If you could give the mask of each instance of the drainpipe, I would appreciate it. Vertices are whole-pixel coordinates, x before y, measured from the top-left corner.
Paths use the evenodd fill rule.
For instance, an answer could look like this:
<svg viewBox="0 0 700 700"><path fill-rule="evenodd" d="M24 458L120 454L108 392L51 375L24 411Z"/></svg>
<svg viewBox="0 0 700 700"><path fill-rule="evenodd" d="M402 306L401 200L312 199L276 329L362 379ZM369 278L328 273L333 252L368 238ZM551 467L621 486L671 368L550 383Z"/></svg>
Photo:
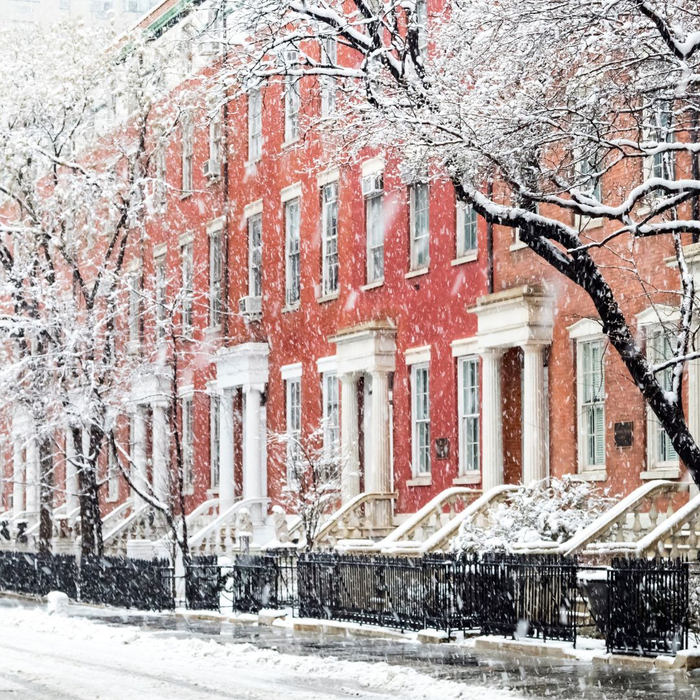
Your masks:
<svg viewBox="0 0 700 700"><path fill-rule="evenodd" d="M487 293L491 295L494 291L494 252L493 229L493 225L491 221L487 221ZM487 184L487 195L490 200L493 194L493 180L489 177Z"/></svg>
<svg viewBox="0 0 700 700"><path fill-rule="evenodd" d="M692 177L695 181L700 180L700 160L697 153L692 153ZM696 110L693 110L692 129L691 139L693 144L697 144L698 140L698 115ZM692 199L692 219L697 222L700 218L700 201L697 196ZM697 244L700 240L700 234L695 230L692 234L692 242Z"/></svg>

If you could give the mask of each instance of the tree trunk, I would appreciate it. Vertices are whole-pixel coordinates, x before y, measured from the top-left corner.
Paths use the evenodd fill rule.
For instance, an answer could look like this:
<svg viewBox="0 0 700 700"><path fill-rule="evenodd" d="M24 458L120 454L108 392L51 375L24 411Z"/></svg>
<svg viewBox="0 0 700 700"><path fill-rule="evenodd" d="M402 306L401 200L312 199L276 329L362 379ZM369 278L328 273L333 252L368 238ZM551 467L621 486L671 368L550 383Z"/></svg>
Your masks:
<svg viewBox="0 0 700 700"><path fill-rule="evenodd" d="M44 437L40 442L39 447L40 473L40 501L38 550L42 553L50 553L53 533L53 452L51 440Z"/></svg>
<svg viewBox="0 0 700 700"><path fill-rule="evenodd" d="M82 433L79 428L73 427L72 432L77 462L80 466L78 473L79 477L79 495L81 530L81 554L86 555L103 555L102 523L99 502L99 488L97 482L96 466L97 462L97 452L93 451L95 428L93 427L90 434L91 452L90 460L83 452Z"/></svg>

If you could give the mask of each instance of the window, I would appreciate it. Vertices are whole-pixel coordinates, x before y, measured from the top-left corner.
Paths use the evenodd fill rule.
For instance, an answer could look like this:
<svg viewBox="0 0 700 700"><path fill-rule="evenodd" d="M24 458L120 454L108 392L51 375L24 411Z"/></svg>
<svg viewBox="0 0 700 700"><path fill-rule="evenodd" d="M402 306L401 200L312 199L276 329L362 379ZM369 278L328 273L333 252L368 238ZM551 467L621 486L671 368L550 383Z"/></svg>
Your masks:
<svg viewBox="0 0 700 700"><path fill-rule="evenodd" d="M411 242L410 246L411 264L411 270L417 270L427 267L429 263L429 186L425 183L417 183L410 186L410 222Z"/></svg>
<svg viewBox="0 0 700 700"><path fill-rule="evenodd" d="M328 459L333 459L338 455L340 440L339 415L339 384L336 372L327 372L323 374L323 438L324 450Z"/></svg>
<svg viewBox="0 0 700 700"><path fill-rule="evenodd" d="M458 365L459 405L460 472L462 474L469 472L480 471L480 425L479 402L479 360L475 357L460 358Z"/></svg>
<svg viewBox="0 0 700 700"><path fill-rule="evenodd" d="M457 258L461 258L477 252L478 246L478 218L476 212L471 204L464 202L458 201L457 206Z"/></svg>
<svg viewBox="0 0 700 700"><path fill-rule="evenodd" d="M222 240L222 228L215 228L210 231L209 236L209 327L214 328L220 326L222 313L222 252L221 248Z"/></svg>
<svg viewBox="0 0 700 700"><path fill-rule="evenodd" d="M261 297L262 293L262 214L256 214L248 218L249 263L249 296L256 297Z"/></svg>
<svg viewBox="0 0 700 700"><path fill-rule="evenodd" d="M300 201L298 197L284 203L285 216L286 268L285 278L286 306L292 306L298 304L300 300Z"/></svg>
<svg viewBox="0 0 700 700"><path fill-rule="evenodd" d="M181 132L182 136L182 190L183 194L188 194L192 192L193 188L193 155L194 151L193 136L193 129L191 121L185 120L183 123Z"/></svg>
<svg viewBox="0 0 700 700"><path fill-rule="evenodd" d="M141 329L142 315L141 317L142 293L141 286L142 278L140 272L136 272L131 275L129 290L129 317L128 321L129 331L129 341L131 345L135 347L139 345L141 337Z"/></svg>
<svg viewBox="0 0 700 700"><path fill-rule="evenodd" d="M210 394L210 485L211 489L218 489L220 470L219 464L220 452L220 429L221 397L217 394Z"/></svg>
<svg viewBox="0 0 700 700"><path fill-rule="evenodd" d="M155 172L156 181L154 191L155 197L154 206L157 211L163 212L166 206L167 184L166 157L166 148L164 144L160 144L155 151Z"/></svg>
<svg viewBox="0 0 700 700"><path fill-rule="evenodd" d="M185 491L191 491L193 484L194 442L193 396L181 397L181 420L182 432L181 436L182 454L182 478Z"/></svg>
<svg viewBox="0 0 700 700"><path fill-rule="evenodd" d="M159 341L164 339L166 335L167 307L167 297L166 258L164 254L154 258L155 276L155 292L156 314L156 339Z"/></svg>
<svg viewBox="0 0 700 700"><path fill-rule="evenodd" d="M417 26L418 51L424 63L427 58L428 48L428 21L427 0L416 0L415 5L415 11L416 15L415 19Z"/></svg>
<svg viewBox="0 0 700 700"><path fill-rule="evenodd" d="M522 248L527 247L527 243L523 242L521 239L521 230L519 226L513 229L513 242L510 247L511 250L517 250ZM534 214L539 214L539 202L535 202L527 209L531 209Z"/></svg>
<svg viewBox="0 0 700 700"><path fill-rule="evenodd" d="M107 500L111 502L117 500L119 496L119 470L118 459L114 448L110 443L108 450L107 483L108 492L107 493Z"/></svg>
<svg viewBox="0 0 700 700"><path fill-rule="evenodd" d="M579 188L585 193L600 203L602 200L602 186L601 179L598 173L601 165L598 152L595 135L591 133L591 138L581 138L575 151L576 165L576 174ZM583 124L580 128L586 132L587 127Z"/></svg>
<svg viewBox="0 0 700 700"><path fill-rule="evenodd" d="M582 470L603 468L605 464L605 416L604 346L604 339L585 340L578 343L578 377L579 381L578 392L579 414L579 452L580 466Z"/></svg>
<svg viewBox="0 0 700 700"><path fill-rule="evenodd" d="M338 291L338 281L339 277L338 270L339 265L338 250L338 182L325 185L322 189L322 292L324 296L333 294Z"/></svg>
<svg viewBox="0 0 700 700"><path fill-rule="evenodd" d="M193 297L194 293L193 284L193 243L185 243L181 248L181 273L182 277L181 282L182 305L181 316L182 332L185 337L191 337L193 329Z"/></svg>
<svg viewBox="0 0 700 700"><path fill-rule="evenodd" d="M285 76L285 95L284 99L285 113L285 134L284 132L285 143L290 143L299 139L300 132L299 123L299 116L301 100L300 95L300 87L298 76L289 74ZM286 68L293 71L297 68L299 56L297 50L291 50L286 52Z"/></svg>
<svg viewBox="0 0 700 700"><path fill-rule="evenodd" d="M220 175L222 159L222 127L221 114L217 114L210 118L209 127L209 167L208 171L209 175Z"/></svg>
<svg viewBox="0 0 700 700"><path fill-rule="evenodd" d="M326 75L321 76L321 116L325 118L332 114L335 110L336 100L336 80L334 76ZM321 56L322 64L330 67L337 65L337 42L335 36L328 36L321 39Z"/></svg>
<svg viewBox="0 0 700 700"><path fill-rule="evenodd" d="M647 428L648 432L648 464L650 469L659 468L669 465L676 468L678 461L678 456L671 442L670 438L651 409L648 408ZM658 326L648 332L647 341L647 354L652 364L659 364L673 358L674 350L669 339L669 333L665 331L663 327ZM669 392L673 390L673 366L660 371L656 375L664 391Z"/></svg>
<svg viewBox="0 0 700 700"><path fill-rule="evenodd" d="M412 366L412 431L413 453L413 470L414 476L429 475L431 470L430 457L430 426L429 403L429 372L427 363Z"/></svg>
<svg viewBox="0 0 700 700"><path fill-rule="evenodd" d="M367 284L382 281L384 276L384 232L383 209L383 173L377 173L363 178L363 193L365 201L365 212L367 243Z"/></svg>
<svg viewBox="0 0 700 700"><path fill-rule="evenodd" d="M286 379L286 413L287 435L287 486L291 488L297 484L301 457L301 447L300 443L301 433L301 378Z"/></svg>
<svg viewBox="0 0 700 700"><path fill-rule="evenodd" d="M661 147L674 141L673 124L673 104L665 100L659 100L653 107L649 115L650 126L648 135L649 139ZM675 176L675 160L673 151L663 151L653 155L649 160L649 177L669 180L673 180Z"/></svg>
<svg viewBox="0 0 700 700"><path fill-rule="evenodd" d="M259 89L251 89L248 94L248 161L254 162L260 159L262 154L262 95Z"/></svg>

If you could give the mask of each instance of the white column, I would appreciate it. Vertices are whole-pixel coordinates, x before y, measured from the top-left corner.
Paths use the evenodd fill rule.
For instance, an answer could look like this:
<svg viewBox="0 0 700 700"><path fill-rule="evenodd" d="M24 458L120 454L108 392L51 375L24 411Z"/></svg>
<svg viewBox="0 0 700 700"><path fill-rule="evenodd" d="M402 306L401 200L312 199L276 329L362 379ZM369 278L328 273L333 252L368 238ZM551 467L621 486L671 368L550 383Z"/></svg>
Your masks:
<svg viewBox="0 0 700 700"><path fill-rule="evenodd" d="M133 453L131 456L132 465L131 478L135 487L142 493L147 493L147 465L146 442L146 421L145 416L140 407L136 407L133 416ZM143 499L136 493L134 495L136 506L144 505Z"/></svg>
<svg viewBox="0 0 700 700"><path fill-rule="evenodd" d="M501 387L501 359L502 351L498 349L486 349L481 352L482 368L482 448L482 488L484 492L496 486L503 484L504 479L503 466L502 414Z"/></svg>
<svg viewBox="0 0 700 700"><path fill-rule="evenodd" d="M339 378L341 386L341 495L344 504L360 493L359 452L359 422L357 392L357 374L341 374Z"/></svg>
<svg viewBox="0 0 700 700"><path fill-rule="evenodd" d="M24 442L24 438L20 437L15 437L13 443L13 517L18 517L25 509L25 483Z"/></svg>
<svg viewBox="0 0 700 700"><path fill-rule="evenodd" d="M78 471L76 464L76 452L71 429L68 427L65 433L65 452L66 464L65 468L66 474L65 493L66 515L79 507L79 494Z"/></svg>
<svg viewBox="0 0 700 700"><path fill-rule="evenodd" d="M244 387L245 397L245 447L243 477L243 498L259 498L264 497L262 486L262 471L263 467L261 458L262 450L261 420L260 416L262 393L262 387L255 385L248 385ZM250 511L254 521L262 522L263 514L260 509L256 508Z"/></svg>
<svg viewBox="0 0 700 700"><path fill-rule="evenodd" d="M168 502L169 488L168 470L169 454L169 433L166 408L158 404L153 404L152 432L153 452L153 484L155 496L163 503Z"/></svg>
<svg viewBox="0 0 700 700"><path fill-rule="evenodd" d="M546 430L544 372L544 346L540 345L528 344L523 346L524 358L523 370L524 374L522 410L523 452L523 467L522 480L524 485L546 478L547 474L545 459L545 434Z"/></svg>
<svg viewBox="0 0 700 700"><path fill-rule="evenodd" d="M366 476L366 491L380 493L387 493L391 490L390 435L389 408L389 376L387 371L372 371L371 376L371 434L369 464ZM391 524L391 513L390 502L384 501L374 505L374 524L380 526L387 526Z"/></svg>
<svg viewBox="0 0 700 700"><path fill-rule="evenodd" d="M234 468L233 398L231 390L225 390L221 393L219 420L220 441L219 448L219 488L220 512L227 510L233 506L235 499Z"/></svg>
<svg viewBox="0 0 700 700"><path fill-rule="evenodd" d="M26 481L26 509L29 514L38 516L39 510L39 466L38 451L36 442L33 438L28 441L26 453L26 463L25 467Z"/></svg>

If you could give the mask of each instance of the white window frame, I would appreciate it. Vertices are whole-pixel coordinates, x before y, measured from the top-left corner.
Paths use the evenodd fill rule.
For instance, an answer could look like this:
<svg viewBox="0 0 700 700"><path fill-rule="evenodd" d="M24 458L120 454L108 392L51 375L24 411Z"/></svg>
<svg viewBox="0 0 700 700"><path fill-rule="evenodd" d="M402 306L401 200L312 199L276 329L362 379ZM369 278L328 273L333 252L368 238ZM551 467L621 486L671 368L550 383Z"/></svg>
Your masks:
<svg viewBox="0 0 700 700"><path fill-rule="evenodd" d="M167 306L167 276L166 255L165 251L158 254L154 254L154 284L155 288L154 292L156 308L155 321L156 325L155 332L157 342L164 341L166 334L166 326L168 311Z"/></svg>
<svg viewBox="0 0 700 700"><path fill-rule="evenodd" d="M431 475L431 450L430 427L430 395L429 362L423 362L412 365L411 370L411 413L412 435L412 472L414 478L427 477ZM425 380L425 386L424 391L419 391L419 384L423 376ZM419 398L426 396L426 406L422 407Z"/></svg>
<svg viewBox="0 0 700 700"><path fill-rule="evenodd" d="M222 396L213 389L209 393L210 409L209 413L210 423L210 489L214 492L218 492L220 485L220 465L221 425L220 420L221 416L222 400Z"/></svg>
<svg viewBox="0 0 700 700"><path fill-rule="evenodd" d="M382 283L384 279L385 247L385 238L383 204L384 191L383 178L383 171L378 171L363 177L362 186L364 201L367 254L366 281L368 285Z"/></svg>
<svg viewBox="0 0 700 700"><path fill-rule="evenodd" d="M284 95L284 146L298 141L300 137L300 123L301 97L299 76L287 74L284 81L285 88ZM286 50L285 58L286 60L285 64L287 69L293 68L299 64L299 52L295 49Z"/></svg>
<svg viewBox="0 0 700 700"><path fill-rule="evenodd" d="M117 456L113 445L109 443L108 448L107 481L107 489L106 502L116 502L119 498L120 485L119 480L119 468Z"/></svg>
<svg viewBox="0 0 700 700"><path fill-rule="evenodd" d="M478 355L466 355L458 358L458 409L459 431L459 476L480 474L481 444L480 384L480 363ZM469 375L470 383L467 385L465 373L474 371L474 375ZM476 441L472 440L475 426ZM471 395L467 401L467 390Z"/></svg>
<svg viewBox="0 0 700 700"><path fill-rule="evenodd" d="M154 205L156 210L161 213L165 211L167 204L167 151L165 143L161 143L156 147L155 158L155 185L154 189L155 199Z"/></svg>
<svg viewBox="0 0 700 700"><path fill-rule="evenodd" d="M301 294L301 197L295 196L283 202L285 234L285 307L294 308L300 304Z"/></svg>
<svg viewBox="0 0 700 700"><path fill-rule="evenodd" d="M129 340L129 344L132 349L138 348L141 342L142 322L142 309L143 305L142 294L142 281L143 281L141 269L140 268L130 273L129 288L129 313L128 318Z"/></svg>
<svg viewBox="0 0 700 700"><path fill-rule="evenodd" d="M262 94L260 88L253 88L249 90L247 98L248 114L248 162L252 163L260 160L262 156L263 140L262 105Z"/></svg>
<svg viewBox="0 0 700 700"><path fill-rule="evenodd" d="M456 212L456 255L458 260L467 257L475 257L478 253L478 215L471 204L457 199Z"/></svg>
<svg viewBox="0 0 700 700"><path fill-rule="evenodd" d="M191 338L194 330L194 270L193 247L193 242L191 240L182 244L180 248L181 292L182 296L181 309L181 328L183 336L187 338Z"/></svg>
<svg viewBox="0 0 700 700"><path fill-rule="evenodd" d="M183 489L186 494L191 494L194 490L194 450L195 446L194 425L194 396L193 391L180 395L181 436L183 483Z"/></svg>
<svg viewBox="0 0 700 700"><path fill-rule="evenodd" d="M336 94L336 78L331 75L321 75L321 118L328 118L335 112L337 95ZM321 59L322 64L332 66L337 65L337 41L336 37L331 35L320 38Z"/></svg>
<svg viewBox="0 0 700 700"><path fill-rule="evenodd" d="M219 111L209 119L209 155L210 167L212 163L219 168L219 174L223 162L222 153L222 146L223 138L222 129L223 125L221 112Z"/></svg>
<svg viewBox="0 0 700 700"><path fill-rule="evenodd" d="M605 378L605 362L607 338L601 334L579 337L576 342L577 386L578 444L578 452L579 474L590 474L605 473L607 457L606 451L607 443ZM600 348L600 370L601 380L598 389L592 389L596 398L590 399L584 396L586 385L585 374L589 374L586 356L587 348L591 348L595 345ZM598 446L597 441L591 452L589 443L591 436L588 426L590 412L596 412L599 407L602 412L600 422L602 426L602 435L597 438L593 434L593 440L602 439L602 460L597 459Z"/></svg>
<svg viewBox="0 0 700 700"><path fill-rule="evenodd" d="M194 128L190 117L184 119L181 129L182 173L181 191L183 196L187 196L193 192L194 162Z"/></svg>
<svg viewBox="0 0 700 700"><path fill-rule="evenodd" d="M411 184L409 188L410 208L410 271L428 269L430 261L430 185L426 182L416 182Z"/></svg>
<svg viewBox="0 0 700 700"><path fill-rule="evenodd" d="M339 286L339 254L338 219L339 209L338 180L326 183L321 188L322 224L322 296L327 297L338 293Z"/></svg>
<svg viewBox="0 0 700 700"><path fill-rule="evenodd" d="M652 108L646 111L645 118L647 125L643 133L643 140L655 142L659 145L666 143L673 143L675 139L674 134L674 104L670 101L656 100ZM649 156L644 159L644 179L659 178L673 181L675 177L676 166L675 159L675 152L671 150ZM670 115L669 123L663 124L663 115ZM659 193L652 193L651 198L655 198Z"/></svg>
<svg viewBox="0 0 700 700"><path fill-rule="evenodd" d="M340 385L338 375L336 371L327 371L322 374L323 427L323 445L325 454L329 458L337 456L340 450L340 424L339 420L340 410Z"/></svg>
<svg viewBox="0 0 700 700"><path fill-rule="evenodd" d="M222 247L224 232L224 226L223 221L217 220L208 226L209 242L209 300L208 321L210 329L220 328L221 324L223 308L223 252Z"/></svg>
<svg viewBox="0 0 700 700"><path fill-rule="evenodd" d="M418 43L418 51L425 65L428 55L428 11L427 0L415 0L415 20L417 29Z"/></svg>
<svg viewBox="0 0 700 700"><path fill-rule="evenodd" d="M302 414L301 371L299 367L299 372L295 371L283 376L285 383L285 407L287 446L286 455L286 474L287 482L286 487L291 490L296 489L298 485L295 473L295 460L299 460L301 454L300 447Z"/></svg>

